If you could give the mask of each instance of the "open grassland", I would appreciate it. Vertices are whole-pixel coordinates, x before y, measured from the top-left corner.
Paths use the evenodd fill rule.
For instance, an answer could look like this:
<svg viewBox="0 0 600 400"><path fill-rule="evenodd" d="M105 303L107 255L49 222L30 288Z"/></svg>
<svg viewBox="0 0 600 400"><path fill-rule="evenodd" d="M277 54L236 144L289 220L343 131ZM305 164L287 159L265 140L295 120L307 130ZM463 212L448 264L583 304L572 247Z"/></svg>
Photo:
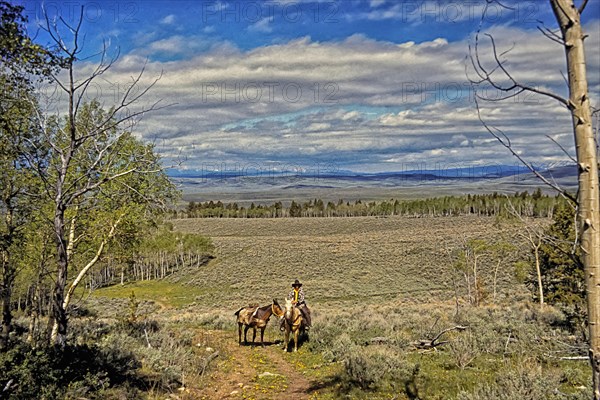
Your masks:
<svg viewBox="0 0 600 400"><path fill-rule="evenodd" d="M198 296L197 304L202 307L230 307L247 302L267 302L274 297L283 297L288 292L291 282L297 278L303 281L308 301L317 308L336 308L350 305L402 302L406 301L427 302L433 299L449 299L454 294L453 277L455 273L451 267L455 260L456 251L469 239L481 239L494 242L510 234L495 227L493 218L473 217L439 218L393 218L358 217L352 218L229 219L188 219L175 221L175 229L211 236L216 248L216 259L206 267L186 277L183 283L202 288L218 289ZM499 269L498 280L504 297L515 295L513 259L507 259Z"/></svg>
<svg viewBox="0 0 600 400"><path fill-rule="evenodd" d="M497 225L492 217L407 218L359 218L239 219L174 220L175 229L211 236L215 246L215 259L200 268L189 268L161 281L140 282L96 290L91 306L101 316L128 315L131 292L141 302L135 318L143 370L154 381L165 380L162 367L172 375L147 398L164 398L165 387L173 399L455 399L459 400L508 399L589 399L589 373L586 361L560 359L586 353L578 332L567 330L567 317L550 306L541 311L531 301L527 289L515 279L514 262L528 251L517 245L514 231ZM234 311L249 303L268 304L273 297L283 298L296 277L304 283L314 319L308 342L304 340L297 354L281 351L281 336L274 318L265 331L266 348L238 345ZM506 240L517 246L500 257L480 257L478 267L480 289L487 294L479 308L469 304L463 275L455 269L458 253L471 238L493 243ZM435 349L419 349L415 343L432 339L444 329L459 326L465 329L448 331L439 340L446 342ZM125 336L112 336L116 348L131 346ZM497 275L496 298L492 297L493 274ZM154 319L160 329L150 330Z"/></svg>

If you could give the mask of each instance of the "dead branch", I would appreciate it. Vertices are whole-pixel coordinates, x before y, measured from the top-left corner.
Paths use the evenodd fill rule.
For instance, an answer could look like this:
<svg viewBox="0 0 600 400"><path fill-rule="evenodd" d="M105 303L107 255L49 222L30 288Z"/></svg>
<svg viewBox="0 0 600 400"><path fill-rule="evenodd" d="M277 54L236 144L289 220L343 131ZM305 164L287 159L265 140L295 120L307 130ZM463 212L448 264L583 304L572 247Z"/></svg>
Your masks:
<svg viewBox="0 0 600 400"><path fill-rule="evenodd" d="M483 34L490 40L492 51L492 55L495 65L493 68L489 68L484 65L480 57L480 52L479 47L480 43L481 25L475 36L474 47L469 43L469 56L473 70L479 79L473 79L466 70L467 76L473 86L478 86L486 84L499 91L507 94L498 98L482 97L476 93L475 96L487 101L497 102L516 97L524 92L536 93L556 100L561 104L569 108L570 104L567 99L550 91L527 85L517 80L508 70L505 65L506 61L501 59L513 49L511 48L499 53L494 37L487 33ZM509 82L502 84L501 79L504 79ZM501 74L502 78L497 78L497 74Z"/></svg>
<svg viewBox="0 0 600 400"><path fill-rule="evenodd" d="M553 143L557 145L568 158L576 165L577 163L576 159L570 154L568 152L564 147L553 138L549 135L546 135Z"/></svg>
<svg viewBox="0 0 600 400"><path fill-rule="evenodd" d="M144 333L147 344L148 349L149 348L152 348L152 346L149 340L148 333L145 327L144 329Z"/></svg>
<svg viewBox="0 0 600 400"><path fill-rule="evenodd" d="M587 5L589 0L583 0L583 1L578 10L580 15L581 14L582 14L585 9L586 5Z"/></svg>
<svg viewBox="0 0 600 400"><path fill-rule="evenodd" d="M451 327L443 330L439 333L432 339L422 339L412 344L417 348L422 349L428 350L430 349L434 349L438 346L448 343L448 341L439 341L440 338L445 334L452 331L463 331L467 329L467 326L457 325L458 326Z"/></svg>
<svg viewBox="0 0 600 400"><path fill-rule="evenodd" d="M565 356L563 357L557 357L557 359L562 360L582 360L589 361L589 356Z"/></svg>
<svg viewBox="0 0 600 400"><path fill-rule="evenodd" d="M218 357L219 353L220 352L216 351L215 352L209 355L204 361L199 375L202 376L209 365L211 361Z"/></svg>
<svg viewBox="0 0 600 400"><path fill-rule="evenodd" d="M508 136L500 129L489 125L483 118L481 114L481 109L477 100L478 96L476 94L475 99L476 110L478 118L485 129L507 149L511 152L511 154L515 157L525 166L538 178L544 183L555 190L574 204L577 204L577 198L564 189L559 186L554 182L552 182L545 177L538 171L535 168L531 163L526 160L514 149Z"/></svg>

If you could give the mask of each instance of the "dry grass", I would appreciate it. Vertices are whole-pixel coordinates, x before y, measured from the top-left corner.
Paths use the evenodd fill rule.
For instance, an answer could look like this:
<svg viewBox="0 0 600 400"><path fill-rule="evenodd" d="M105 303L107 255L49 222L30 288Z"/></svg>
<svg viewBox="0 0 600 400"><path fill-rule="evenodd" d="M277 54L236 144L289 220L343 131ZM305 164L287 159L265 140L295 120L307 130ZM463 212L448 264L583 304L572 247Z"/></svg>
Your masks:
<svg viewBox="0 0 600 400"><path fill-rule="evenodd" d="M515 281L513 264L517 251L500 263L498 304L487 303L478 308L466 306L464 300L459 314L455 315L452 253L468 239L481 239L491 242L511 234L496 227L493 218L464 217L411 219L410 218L363 218L301 219L204 219L175 221L176 229L210 236L216 246L216 259L200 269L181 271L167 280L129 285L98 291L97 296L122 297L121 302L134 290L139 299L155 301L159 307L150 317L159 319L165 333L179 329L193 335L195 347L216 349L220 354L203 377L193 377L194 372L184 368L189 379L189 393L180 398L294 398L329 399L345 398L368 399L388 398L469 399L491 398L486 393L499 393L518 384L514 393L527 388L529 381L519 381L522 374L511 375L515 365L525 365L533 371L543 367L545 383L538 391L542 399L546 392L560 390L584 398L589 374L586 365L558 361L551 355L571 355L579 342L559 328L565 318L559 313L541 312L527 300L530 294ZM266 348L238 347L233 312L247 303L268 304L272 298L285 296L295 277L303 281L314 317L309 342L304 343L297 353L284 353L275 344ZM466 332L450 332L443 338L450 342L433 352L417 351L412 343L419 339L430 339L443 329L458 324L469 327ZM272 321L265 333L265 340L274 343L281 338L276 321ZM481 276L489 281L494 263L482 262L479 266ZM274 381L260 379L263 372L274 373Z"/></svg>
<svg viewBox="0 0 600 400"><path fill-rule="evenodd" d="M212 237L218 255L210 265L185 278L186 283L203 288L219 288L198 296L196 303L201 307L229 308L248 302L267 303L272 298L285 296L293 279L298 278L303 282L309 303L321 309L332 309L358 304L395 303L408 301L427 302L433 299L450 299L453 295L452 274L450 266L453 262L447 251L458 248L464 238L496 239L499 233L492 218L468 217L444 218L363 218L240 219L188 219L175 221L176 230L199 233ZM508 262L502 266L499 276L504 296L514 295L514 290L507 290L514 282L512 265Z"/></svg>

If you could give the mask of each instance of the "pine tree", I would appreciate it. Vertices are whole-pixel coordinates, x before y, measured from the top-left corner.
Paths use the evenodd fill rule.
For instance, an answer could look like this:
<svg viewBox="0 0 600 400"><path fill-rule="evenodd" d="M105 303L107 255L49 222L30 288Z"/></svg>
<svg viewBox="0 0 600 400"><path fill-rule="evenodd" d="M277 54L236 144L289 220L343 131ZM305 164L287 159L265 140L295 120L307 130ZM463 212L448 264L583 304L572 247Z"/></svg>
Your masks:
<svg viewBox="0 0 600 400"><path fill-rule="evenodd" d="M580 255L579 246L574 245L576 236L575 229L575 210L567 204L560 204L554 214L554 221L548 228L545 234L549 239L540 247L540 255L541 271L543 278L544 286L547 293L547 302L553 304L560 304L585 309L585 290L583 264Z"/></svg>

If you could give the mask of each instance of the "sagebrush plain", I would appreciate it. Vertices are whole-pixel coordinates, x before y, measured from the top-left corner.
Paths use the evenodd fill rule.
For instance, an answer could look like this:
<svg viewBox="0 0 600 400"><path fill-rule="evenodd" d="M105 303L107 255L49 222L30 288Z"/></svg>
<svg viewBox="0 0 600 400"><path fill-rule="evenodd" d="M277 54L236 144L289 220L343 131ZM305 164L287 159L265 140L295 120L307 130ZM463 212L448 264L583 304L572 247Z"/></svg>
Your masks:
<svg viewBox="0 0 600 400"><path fill-rule="evenodd" d="M151 333L141 343L157 341L152 335L182 335L190 339L175 347L187 346L197 351L178 366L177 387L166 389L178 398L331 399L343 398L358 399L497 399L572 399L589 397L589 376L586 362L570 358L585 354L581 333L568 328L565 315L548 305L543 310L533 301L530 290L519 278L515 266L530 253L515 235L514 226L490 217L390 218L358 217L353 218L203 219L173 220L176 231L200 233L213 239L215 257L205 266L180 271L163 280L113 286L95 291L90 303L103 315L111 315L118 303L124 309L132 292L147 308L140 318L160 321L161 332ZM314 312L314 326L297 353L283 353L277 319L272 319L265 333L266 347L238 345L234 313L239 307L250 304L268 305L274 298L283 299L295 278L303 281L309 305ZM496 254L479 249L477 288L466 281L459 255L473 243L510 243L510 251ZM477 290L482 299L478 306L474 305L468 290ZM422 341L431 341L447 328L432 348L422 347ZM151 395L161 399L166 386ZM106 310L106 297L116 298Z"/></svg>

